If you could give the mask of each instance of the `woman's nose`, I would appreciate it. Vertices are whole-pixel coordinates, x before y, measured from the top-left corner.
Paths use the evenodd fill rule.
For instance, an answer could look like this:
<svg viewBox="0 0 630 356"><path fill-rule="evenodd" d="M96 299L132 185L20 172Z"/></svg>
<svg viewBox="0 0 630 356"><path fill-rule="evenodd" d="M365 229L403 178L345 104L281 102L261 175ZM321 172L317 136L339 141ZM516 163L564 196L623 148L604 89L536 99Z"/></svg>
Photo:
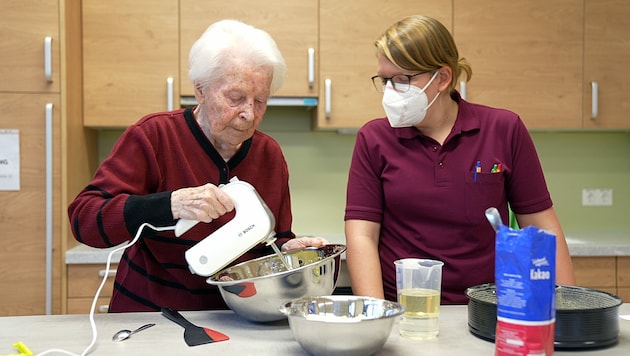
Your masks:
<svg viewBox="0 0 630 356"><path fill-rule="evenodd" d="M253 117L253 101L249 100L245 100L242 104L239 111L239 117L245 119L249 119Z"/></svg>
<svg viewBox="0 0 630 356"><path fill-rule="evenodd" d="M240 113L239 117L246 120L252 120L254 117L254 113L252 108L250 107L243 109Z"/></svg>

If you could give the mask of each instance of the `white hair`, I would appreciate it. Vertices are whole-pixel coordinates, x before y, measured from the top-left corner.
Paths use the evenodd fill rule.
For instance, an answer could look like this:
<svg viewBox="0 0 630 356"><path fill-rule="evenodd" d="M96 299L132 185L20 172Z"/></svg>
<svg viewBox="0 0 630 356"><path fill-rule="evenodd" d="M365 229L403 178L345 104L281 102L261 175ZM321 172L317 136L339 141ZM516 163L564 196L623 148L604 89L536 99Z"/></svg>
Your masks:
<svg viewBox="0 0 630 356"><path fill-rule="evenodd" d="M273 69L273 75L270 90L272 94L282 86L287 69L285 61L272 37L265 31L236 20L221 20L209 26L197 41L193 45L189 53L189 77L193 84L198 86L213 83L225 74L226 67L232 58L245 58L259 65L270 65Z"/></svg>

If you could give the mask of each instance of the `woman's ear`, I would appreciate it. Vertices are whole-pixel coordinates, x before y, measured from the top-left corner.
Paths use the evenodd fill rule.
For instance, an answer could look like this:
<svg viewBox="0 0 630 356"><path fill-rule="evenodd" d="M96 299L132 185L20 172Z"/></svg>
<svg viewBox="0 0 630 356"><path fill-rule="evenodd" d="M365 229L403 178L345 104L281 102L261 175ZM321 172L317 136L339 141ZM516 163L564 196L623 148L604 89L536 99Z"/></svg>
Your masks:
<svg viewBox="0 0 630 356"><path fill-rule="evenodd" d="M197 83L194 83L194 93L196 100L198 104L202 104L205 100L204 93L204 87Z"/></svg>
<svg viewBox="0 0 630 356"><path fill-rule="evenodd" d="M453 79L453 73L451 68L447 66L442 66L438 71L438 75L436 79L437 79L438 83L439 84L438 89L440 92L448 90L449 87Z"/></svg>

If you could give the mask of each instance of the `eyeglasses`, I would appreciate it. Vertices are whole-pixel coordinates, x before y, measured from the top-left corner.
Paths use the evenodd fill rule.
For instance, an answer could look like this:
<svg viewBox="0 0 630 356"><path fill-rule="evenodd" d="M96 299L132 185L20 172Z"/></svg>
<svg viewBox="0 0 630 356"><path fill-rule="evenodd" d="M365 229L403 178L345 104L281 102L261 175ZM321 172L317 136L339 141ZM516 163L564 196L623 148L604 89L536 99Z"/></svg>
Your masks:
<svg viewBox="0 0 630 356"><path fill-rule="evenodd" d="M387 82L390 81L394 90L398 92L405 92L409 90L410 86L410 82L413 77L424 74L429 72L421 72L412 75L402 74L398 74L388 78L382 77L378 75L371 77L371 79L375 89L379 92L384 92Z"/></svg>

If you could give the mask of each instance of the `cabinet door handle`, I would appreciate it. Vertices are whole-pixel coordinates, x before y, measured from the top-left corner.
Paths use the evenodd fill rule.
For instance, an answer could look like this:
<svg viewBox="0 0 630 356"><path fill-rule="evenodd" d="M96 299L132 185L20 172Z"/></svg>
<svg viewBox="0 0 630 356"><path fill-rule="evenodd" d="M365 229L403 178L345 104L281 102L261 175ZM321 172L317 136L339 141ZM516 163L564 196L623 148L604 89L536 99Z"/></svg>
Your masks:
<svg viewBox="0 0 630 356"><path fill-rule="evenodd" d="M460 81L460 95L462 99L466 100L466 81Z"/></svg>
<svg viewBox="0 0 630 356"><path fill-rule="evenodd" d="M110 269L108 272L108 277L112 277L116 275L116 269ZM101 277L105 276L106 270L102 269L103 270L99 270L98 275Z"/></svg>
<svg viewBox="0 0 630 356"><path fill-rule="evenodd" d="M325 83L325 115L326 119L330 119L331 115L331 110L332 106L331 99L331 80L326 78Z"/></svg>
<svg viewBox="0 0 630 356"><path fill-rule="evenodd" d="M314 48L308 48L308 82L309 88L313 88L315 81L315 55Z"/></svg>
<svg viewBox="0 0 630 356"><path fill-rule="evenodd" d="M595 80L591 82L592 92L592 107L591 120L596 120L598 116L598 84Z"/></svg>
<svg viewBox="0 0 630 356"><path fill-rule="evenodd" d="M44 72L47 82L51 83L53 82L52 77L52 36L46 36L44 40Z"/></svg>
<svg viewBox="0 0 630 356"><path fill-rule="evenodd" d="M174 85L173 81L173 77L167 77L167 111L172 111L174 108L174 100L173 85Z"/></svg>
<svg viewBox="0 0 630 356"><path fill-rule="evenodd" d="M53 253L53 103L47 103L45 107L45 121L46 169L46 234L46 283L46 304L45 308L47 316L52 314L52 281L53 265L52 261Z"/></svg>

